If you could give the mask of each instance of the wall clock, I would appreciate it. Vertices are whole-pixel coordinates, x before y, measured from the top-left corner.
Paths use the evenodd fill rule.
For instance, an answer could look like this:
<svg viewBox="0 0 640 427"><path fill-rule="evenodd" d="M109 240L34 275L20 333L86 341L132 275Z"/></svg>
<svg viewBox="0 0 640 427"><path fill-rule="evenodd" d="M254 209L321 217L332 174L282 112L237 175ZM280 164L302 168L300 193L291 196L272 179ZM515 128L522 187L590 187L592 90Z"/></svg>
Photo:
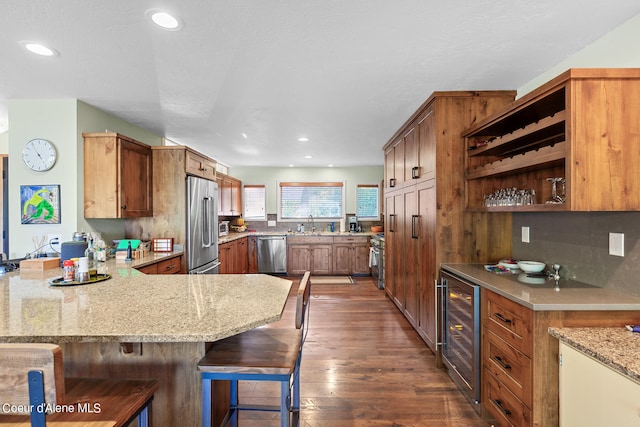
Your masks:
<svg viewBox="0 0 640 427"><path fill-rule="evenodd" d="M57 157L57 153L54 145L49 141L37 138L38 139L33 139L27 142L24 147L22 153L22 157L25 164L31 170L40 172L49 170L54 166Z"/></svg>

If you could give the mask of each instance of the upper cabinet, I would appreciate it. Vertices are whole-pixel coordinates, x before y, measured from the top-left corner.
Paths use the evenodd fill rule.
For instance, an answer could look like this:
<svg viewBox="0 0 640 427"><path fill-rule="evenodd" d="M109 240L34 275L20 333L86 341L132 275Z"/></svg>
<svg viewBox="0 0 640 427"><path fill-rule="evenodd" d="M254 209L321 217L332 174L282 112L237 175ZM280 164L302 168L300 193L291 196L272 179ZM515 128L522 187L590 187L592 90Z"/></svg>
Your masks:
<svg viewBox="0 0 640 427"><path fill-rule="evenodd" d="M185 169L186 173L214 181L216 177L216 167L217 163L216 161L185 147L186 151L185 156Z"/></svg>
<svg viewBox="0 0 640 427"><path fill-rule="evenodd" d="M238 216L242 213L241 186L241 181L228 175L218 174L216 180L218 183L218 195L219 201L218 205L219 215L228 216Z"/></svg>
<svg viewBox="0 0 640 427"><path fill-rule="evenodd" d="M84 218L131 218L153 216L152 167L152 147L117 133L106 132L104 133L83 133L84 141Z"/></svg>
<svg viewBox="0 0 640 427"><path fill-rule="evenodd" d="M504 211L640 211L640 163L637 158L640 140L640 69L571 69L512 103L504 111L484 119L462 133L466 143L466 186L467 208L473 210Z"/></svg>

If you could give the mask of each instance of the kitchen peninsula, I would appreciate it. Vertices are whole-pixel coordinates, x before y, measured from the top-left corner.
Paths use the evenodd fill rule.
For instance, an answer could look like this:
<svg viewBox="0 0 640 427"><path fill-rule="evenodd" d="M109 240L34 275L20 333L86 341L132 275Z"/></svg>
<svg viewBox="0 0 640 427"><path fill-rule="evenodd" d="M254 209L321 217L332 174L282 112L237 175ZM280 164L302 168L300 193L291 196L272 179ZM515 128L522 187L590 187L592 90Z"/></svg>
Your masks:
<svg viewBox="0 0 640 427"><path fill-rule="evenodd" d="M0 278L0 342L49 342L59 344L63 349L67 376L157 378L161 384L155 396L153 408L154 424L167 426L198 425L200 421L200 383L196 365L207 349L207 343L276 321L280 318L292 284L290 280L264 275L146 275L133 268L136 264L110 260L98 271L112 275L111 280L87 285L69 286L50 286L47 281L63 274L60 268L40 273L9 273Z"/></svg>

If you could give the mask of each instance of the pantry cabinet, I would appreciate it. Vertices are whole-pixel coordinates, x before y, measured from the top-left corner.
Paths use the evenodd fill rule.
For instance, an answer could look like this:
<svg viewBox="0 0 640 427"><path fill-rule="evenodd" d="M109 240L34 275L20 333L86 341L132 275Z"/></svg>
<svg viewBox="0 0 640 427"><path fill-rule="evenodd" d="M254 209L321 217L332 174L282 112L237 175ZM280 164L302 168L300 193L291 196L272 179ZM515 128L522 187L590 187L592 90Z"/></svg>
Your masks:
<svg viewBox="0 0 640 427"><path fill-rule="evenodd" d="M152 153L150 146L117 133L109 132L102 133L83 133L84 143L84 218L132 218L153 216L153 176Z"/></svg>
<svg viewBox="0 0 640 427"><path fill-rule="evenodd" d="M463 132L466 149L466 207L471 210L519 212L526 211L640 211L640 164L637 160L640 132L638 121L640 114L640 69L622 69L571 69L522 97L495 114L474 124ZM557 178L565 181L557 184L557 196L564 195L564 202L555 204L546 203L552 196L552 185L548 178ZM535 192L535 200L530 205L526 198L518 197L518 192ZM494 197L502 189L513 193Z"/></svg>
<svg viewBox="0 0 640 427"><path fill-rule="evenodd" d="M492 219L500 232L496 233L487 223L487 215L465 213L464 185L465 181L464 164L466 152L461 132L479 120L503 109L514 100L515 91L461 91L457 92L436 92L412 115L383 148L385 155L385 288L387 293L431 349L437 354L438 333L437 329L438 302L435 295L440 263L446 262L481 262L510 255L511 228L509 216L505 215Z"/></svg>

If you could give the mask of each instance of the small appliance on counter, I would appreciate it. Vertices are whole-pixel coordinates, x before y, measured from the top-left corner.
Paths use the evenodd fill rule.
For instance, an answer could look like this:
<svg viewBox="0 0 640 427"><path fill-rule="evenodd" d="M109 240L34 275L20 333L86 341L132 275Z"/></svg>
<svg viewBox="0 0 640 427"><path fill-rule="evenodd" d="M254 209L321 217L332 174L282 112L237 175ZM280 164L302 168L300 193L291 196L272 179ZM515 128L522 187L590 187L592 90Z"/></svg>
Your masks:
<svg viewBox="0 0 640 427"><path fill-rule="evenodd" d="M230 226L229 225L229 221L220 221L218 225L218 236L227 236L229 233Z"/></svg>
<svg viewBox="0 0 640 427"><path fill-rule="evenodd" d="M84 257L85 252L88 247L88 243L85 241L75 241L62 242L61 247L60 265L62 268L62 262L69 259L74 258Z"/></svg>
<svg viewBox="0 0 640 427"><path fill-rule="evenodd" d="M355 216L352 216L348 217L349 228L349 232L357 232L358 230L359 225L358 224L357 217Z"/></svg>

